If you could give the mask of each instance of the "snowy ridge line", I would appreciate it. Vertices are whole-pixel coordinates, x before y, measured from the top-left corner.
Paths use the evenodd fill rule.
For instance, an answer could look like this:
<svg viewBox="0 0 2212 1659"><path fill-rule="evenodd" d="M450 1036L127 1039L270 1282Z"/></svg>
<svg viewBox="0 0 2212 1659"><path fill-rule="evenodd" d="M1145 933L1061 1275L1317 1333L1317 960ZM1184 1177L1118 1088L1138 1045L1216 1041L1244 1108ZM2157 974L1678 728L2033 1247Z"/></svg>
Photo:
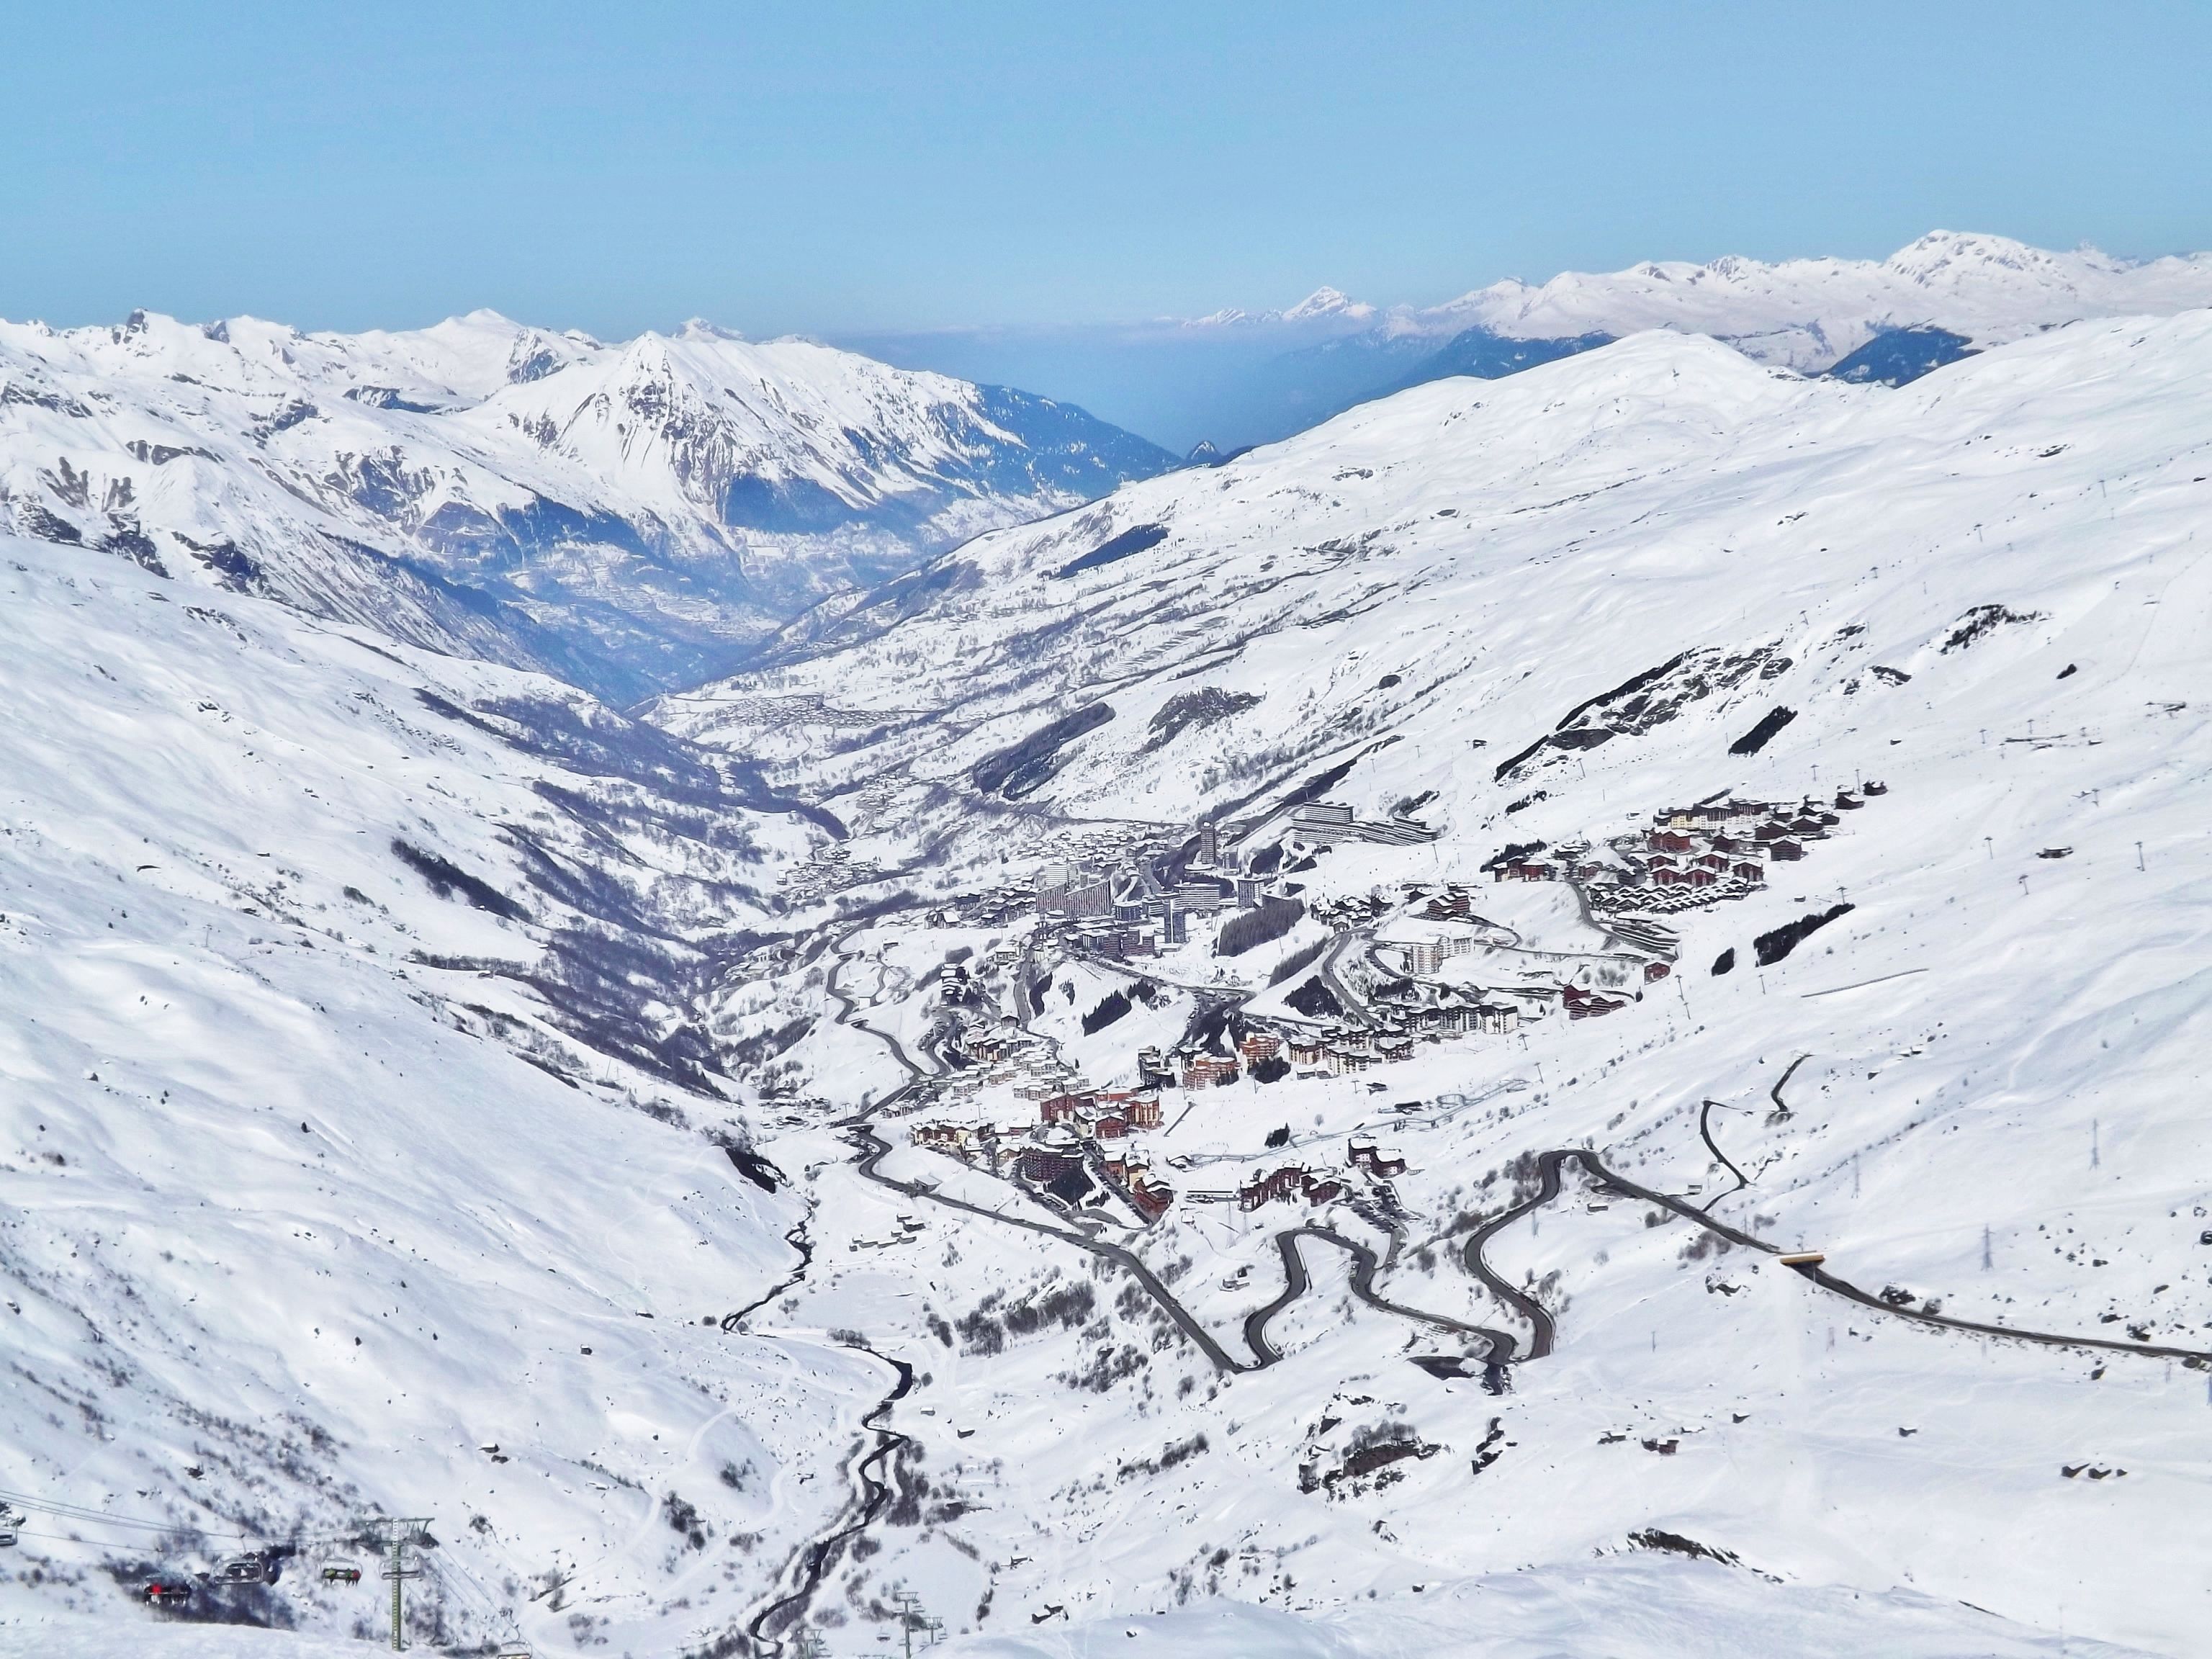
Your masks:
<svg viewBox="0 0 2212 1659"><path fill-rule="evenodd" d="M1288 337L1334 337L1374 349L1446 341L1467 334L1558 348L1656 326L1723 337L1755 359L1813 374L1849 356L1885 331L1955 331L1981 346L2007 341L2080 317L2187 310L2212 299L2212 257L2197 252L2131 260L2088 247L2045 251L2002 235L1935 229L1881 260L1804 256L1771 263L1730 254L1707 262L1647 261L1612 272L1565 270L1538 283L1511 276L1431 307L1376 306L1325 287L1287 311L1224 310L1176 324L1182 331L1273 330Z"/></svg>
<svg viewBox="0 0 2212 1659"><path fill-rule="evenodd" d="M1176 457L1078 409L1012 390L902 369L802 340L748 343L705 325L613 344L532 329L484 311L404 335L308 333L247 318L198 326L140 311L117 326L58 330L0 320L0 525L27 536L126 559L161 578L279 598L308 613L362 624L420 646L546 669L621 702L718 672L817 601L879 583L981 531L1085 503L1123 481L1172 469Z"/></svg>

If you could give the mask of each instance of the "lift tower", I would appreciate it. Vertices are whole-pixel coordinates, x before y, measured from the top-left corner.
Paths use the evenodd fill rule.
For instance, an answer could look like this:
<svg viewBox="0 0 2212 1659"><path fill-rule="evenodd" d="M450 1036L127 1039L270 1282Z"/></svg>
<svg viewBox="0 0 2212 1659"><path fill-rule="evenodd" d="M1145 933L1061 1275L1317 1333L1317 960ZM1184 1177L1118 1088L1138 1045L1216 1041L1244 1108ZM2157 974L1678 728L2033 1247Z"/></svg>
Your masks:
<svg viewBox="0 0 2212 1659"><path fill-rule="evenodd" d="M405 1581L422 1576L422 1567L410 1564L407 1552L410 1547L427 1541L430 1517L373 1517L365 1523L365 1532L387 1555L382 1576L391 1584L391 1647L394 1652L405 1651L404 1593Z"/></svg>

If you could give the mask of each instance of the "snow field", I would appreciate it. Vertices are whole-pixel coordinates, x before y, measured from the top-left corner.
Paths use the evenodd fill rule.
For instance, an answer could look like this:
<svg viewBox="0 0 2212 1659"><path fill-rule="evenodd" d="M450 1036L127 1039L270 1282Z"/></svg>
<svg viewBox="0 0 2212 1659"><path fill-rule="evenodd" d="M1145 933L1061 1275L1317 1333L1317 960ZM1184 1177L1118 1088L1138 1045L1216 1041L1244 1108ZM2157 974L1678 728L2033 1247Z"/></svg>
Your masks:
<svg viewBox="0 0 2212 1659"><path fill-rule="evenodd" d="M761 1573L843 1501L823 1431L873 1405L881 1370L815 1334L775 1342L724 1334L714 1322L787 1271L798 1202L748 1182L700 1130L742 1121L573 1041L527 981L429 966L413 957L536 959L544 932L435 895L388 847L401 836L512 896L527 893L501 827L544 819L539 782L586 785L418 703L422 684L454 701L532 690L525 676L428 657L410 663L251 599L192 613L154 579L79 551L9 542L0 585L18 630L5 666L12 717L0 735L0 1183L11 1365L0 1418L0 1488L121 1521L60 1518L36 1509L0 1585L0 1620L32 1622L75 1607L137 1626L107 1567L202 1568L242 1540L307 1541L283 1589L303 1625L337 1635L380 1618L376 1587L330 1589L313 1578L324 1559L370 1565L346 1543L364 1513L432 1515L438 1543L417 1600L449 1642L571 1628L664 1650L737 1615ZM708 1542L696 1549L668 1521L669 1493L697 1508ZM757 847L789 858L803 832L768 818Z"/></svg>

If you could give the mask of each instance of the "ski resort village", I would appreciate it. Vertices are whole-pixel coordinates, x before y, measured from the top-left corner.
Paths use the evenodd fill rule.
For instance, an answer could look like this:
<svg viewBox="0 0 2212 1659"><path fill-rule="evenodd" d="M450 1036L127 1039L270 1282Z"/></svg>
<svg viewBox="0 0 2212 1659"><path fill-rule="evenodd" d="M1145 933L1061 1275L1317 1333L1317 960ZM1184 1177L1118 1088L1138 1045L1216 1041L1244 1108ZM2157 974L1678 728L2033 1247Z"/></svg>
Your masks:
<svg viewBox="0 0 2212 1659"><path fill-rule="evenodd" d="M981 908L1000 921L1030 911L1015 938L956 950L937 970L931 1030L918 1047L939 1068L903 1096L898 1115L931 1115L909 1130L912 1143L990 1172L1069 1218L1091 1212L1150 1224L1176 1200L1167 1176L1224 1158L1206 1091L1230 1085L1349 1076L1413 1057L1417 1044L1515 1036L1524 1020L1595 1018L1627 1006L1673 973L1680 939L1657 916L1746 896L1765 886L1769 861L1792 865L1886 784L1837 792L1832 806L1723 799L1656 814L1650 826L1595 848L1588 842L1510 846L1484 865L1494 884L1547 883L1534 905L1517 890L1488 901L1479 886L1414 883L1308 910L1301 876L1343 841L1418 846L1435 835L1409 820L1369 826L1340 805L1300 805L1230 838L1206 824L1168 856L1105 871L1061 864L990 896ZM1188 1200L1254 1210L1267 1201L1396 1205L1385 1178L1405 1170L1404 1158L1354 1134L1333 1168L1260 1167L1286 1130L1252 1153L1253 1168L1234 1189L1191 1188ZM1078 998L1079 983L1097 995L1079 1019L1092 1077L1032 1026L1032 1008ZM1102 1035L1127 1021L1149 1032L1156 1010L1197 1008L1183 1041L1124 1048ZM1841 902L1757 938L1757 966L1779 962L1808 933L1851 908ZM1235 960L1301 930L1321 936L1273 962L1264 986L1236 978ZM1476 906L1516 917L1521 927L1489 920Z"/></svg>

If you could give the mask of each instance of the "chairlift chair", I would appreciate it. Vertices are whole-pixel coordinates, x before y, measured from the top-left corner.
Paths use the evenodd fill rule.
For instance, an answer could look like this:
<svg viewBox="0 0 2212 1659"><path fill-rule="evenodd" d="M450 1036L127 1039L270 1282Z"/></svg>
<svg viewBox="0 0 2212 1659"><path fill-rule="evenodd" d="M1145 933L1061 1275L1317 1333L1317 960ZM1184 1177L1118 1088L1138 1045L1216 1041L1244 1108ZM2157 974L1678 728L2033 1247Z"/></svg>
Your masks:
<svg viewBox="0 0 2212 1659"><path fill-rule="evenodd" d="M0 1547L12 1547L19 1544L21 1529L26 1523L27 1518L22 1513L8 1505L0 1505Z"/></svg>
<svg viewBox="0 0 2212 1659"><path fill-rule="evenodd" d="M363 1576L362 1570L356 1566L340 1565L327 1565L322 1570L321 1576L324 1583L358 1583Z"/></svg>
<svg viewBox="0 0 2212 1659"><path fill-rule="evenodd" d="M262 1583L273 1577L267 1558L260 1552L247 1552L227 1559L220 1563L213 1576L222 1583L236 1584Z"/></svg>

